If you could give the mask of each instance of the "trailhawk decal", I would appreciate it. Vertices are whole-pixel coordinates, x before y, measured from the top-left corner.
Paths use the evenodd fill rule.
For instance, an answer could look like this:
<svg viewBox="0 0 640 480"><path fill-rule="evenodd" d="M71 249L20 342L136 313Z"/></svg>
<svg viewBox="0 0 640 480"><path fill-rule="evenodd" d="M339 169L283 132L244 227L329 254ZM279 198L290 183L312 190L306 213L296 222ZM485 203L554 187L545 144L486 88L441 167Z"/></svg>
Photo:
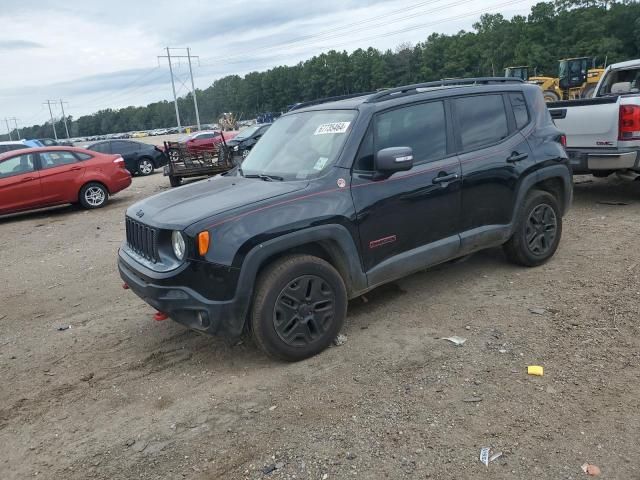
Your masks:
<svg viewBox="0 0 640 480"><path fill-rule="evenodd" d="M381 239L371 241L369 244L369 248L372 249L391 243L395 242L397 239L396 235L392 235Z"/></svg>

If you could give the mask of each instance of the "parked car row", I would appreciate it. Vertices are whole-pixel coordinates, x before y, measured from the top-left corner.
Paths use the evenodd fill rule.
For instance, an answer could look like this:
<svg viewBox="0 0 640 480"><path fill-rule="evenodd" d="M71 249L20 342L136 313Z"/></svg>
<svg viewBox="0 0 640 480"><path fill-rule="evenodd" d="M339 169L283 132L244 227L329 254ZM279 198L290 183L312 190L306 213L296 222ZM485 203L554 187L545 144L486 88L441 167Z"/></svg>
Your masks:
<svg viewBox="0 0 640 480"><path fill-rule="evenodd" d="M0 153L8 152L8 151L20 149L31 148L55 146L72 146L71 141L64 141L47 138L42 138L40 139L29 139L13 141L6 141L0 142Z"/></svg>
<svg viewBox="0 0 640 480"><path fill-rule="evenodd" d="M156 146L140 142L129 140L105 140L88 145L86 148L90 150L105 154L116 154L121 156L124 160L125 166L130 173L145 176L152 174L155 169L162 167L167 164L167 158L164 152Z"/></svg>

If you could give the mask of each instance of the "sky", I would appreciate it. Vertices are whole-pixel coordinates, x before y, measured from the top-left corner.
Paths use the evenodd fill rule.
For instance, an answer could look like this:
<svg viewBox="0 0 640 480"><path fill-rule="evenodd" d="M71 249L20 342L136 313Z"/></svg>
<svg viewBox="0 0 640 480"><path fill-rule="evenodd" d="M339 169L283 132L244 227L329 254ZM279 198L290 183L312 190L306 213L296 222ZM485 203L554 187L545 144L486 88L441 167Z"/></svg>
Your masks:
<svg viewBox="0 0 640 480"><path fill-rule="evenodd" d="M89 2L85 0L22 0L18 3L4 0L0 13L0 61L4 67L0 84L0 131L4 131L6 117L17 117L18 126L41 124L50 118L46 100L59 102L51 107L55 117L61 116L60 99L64 99L65 114L77 117L103 109L147 104L154 101L173 98L167 61L157 57L166 54L165 47L182 47L170 52L175 55L186 55L185 47L200 58L192 60L196 88L205 89L216 79L231 74L243 75L251 71L261 71L279 65L292 65L330 49L351 51L371 46L385 50L407 42L414 44L425 40L432 33L453 34L463 29L469 31L482 13L502 13L507 19L517 14L526 15L538 0L230 0L223 2L200 0L110 0L106 2ZM178 96L184 96L191 88L186 59L174 62L174 75Z"/></svg>

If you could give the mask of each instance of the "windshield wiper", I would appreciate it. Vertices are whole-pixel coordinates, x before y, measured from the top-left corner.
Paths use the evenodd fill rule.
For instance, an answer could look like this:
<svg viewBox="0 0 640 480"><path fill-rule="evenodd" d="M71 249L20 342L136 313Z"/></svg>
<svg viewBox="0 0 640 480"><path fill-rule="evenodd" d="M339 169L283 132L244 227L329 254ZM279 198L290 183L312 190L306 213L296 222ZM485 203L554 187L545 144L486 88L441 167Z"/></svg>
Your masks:
<svg viewBox="0 0 640 480"><path fill-rule="evenodd" d="M244 175L245 178L258 178L263 180L264 181L284 181L284 178L279 176L274 175L260 174L250 174L248 175Z"/></svg>

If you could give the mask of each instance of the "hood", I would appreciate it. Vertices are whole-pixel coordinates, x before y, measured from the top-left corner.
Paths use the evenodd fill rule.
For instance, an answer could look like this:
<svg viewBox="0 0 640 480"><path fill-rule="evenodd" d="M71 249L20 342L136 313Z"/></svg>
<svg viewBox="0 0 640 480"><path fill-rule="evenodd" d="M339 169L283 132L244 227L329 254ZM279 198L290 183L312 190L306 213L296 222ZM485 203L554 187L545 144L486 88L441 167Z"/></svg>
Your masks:
<svg viewBox="0 0 640 480"><path fill-rule="evenodd" d="M133 219L155 227L167 229L183 229L198 221L258 202L280 196L303 189L307 186L308 182L268 182L258 179L248 179L241 177L234 177L218 176L209 179L169 190L138 202L127 209L127 215Z"/></svg>
<svg viewBox="0 0 640 480"><path fill-rule="evenodd" d="M238 139L234 138L230 140L225 141L228 146L235 146L240 144L247 140L251 139L250 138L242 139Z"/></svg>

